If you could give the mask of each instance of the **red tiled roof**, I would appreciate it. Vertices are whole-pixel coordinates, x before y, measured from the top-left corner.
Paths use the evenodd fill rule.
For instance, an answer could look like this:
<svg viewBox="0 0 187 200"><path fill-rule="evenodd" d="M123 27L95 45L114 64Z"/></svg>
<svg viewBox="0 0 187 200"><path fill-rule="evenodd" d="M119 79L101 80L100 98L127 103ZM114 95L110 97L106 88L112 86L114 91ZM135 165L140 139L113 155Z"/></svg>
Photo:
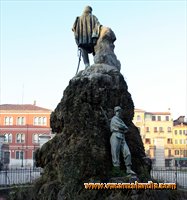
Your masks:
<svg viewBox="0 0 187 200"><path fill-rule="evenodd" d="M172 113L168 112L147 112L141 109L135 108L135 111L140 112L145 112L146 114L157 115L169 115Z"/></svg>
<svg viewBox="0 0 187 200"><path fill-rule="evenodd" d="M24 110L33 111L40 111L51 112L51 110L49 109L43 108L35 105L29 104L4 104L0 105L0 112L3 111L26 111Z"/></svg>
<svg viewBox="0 0 187 200"><path fill-rule="evenodd" d="M138 112L145 112L145 111L141 109L135 108L134 110Z"/></svg>
<svg viewBox="0 0 187 200"><path fill-rule="evenodd" d="M170 115L172 113L168 112L146 112L146 114L159 115Z"/></svg>

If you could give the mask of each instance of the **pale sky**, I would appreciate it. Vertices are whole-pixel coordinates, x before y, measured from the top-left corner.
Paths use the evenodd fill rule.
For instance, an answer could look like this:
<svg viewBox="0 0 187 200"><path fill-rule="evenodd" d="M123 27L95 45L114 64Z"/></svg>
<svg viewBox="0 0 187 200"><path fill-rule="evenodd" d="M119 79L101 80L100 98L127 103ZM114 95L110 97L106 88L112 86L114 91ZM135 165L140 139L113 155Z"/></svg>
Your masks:
<svg viewBox="0 0 187 200"><path fill-rule="evenodd" d="M68 86L69 81L75 74L78 62L77 49L71 29L76 17L82 14L84 7L88 5L92 6L94 15L96 15L102 25L109 27L114 31L117 39L115 42L115 53L121 64L121 72L124 76L136 108L142 109L146 111L154 111L165 112L170 108L174 118L175 119L181 115L187 116L187 60L186 56L187 52L187 0L137 1L77 1L50 1L46 0L36 1L26 0L19 1L1 0L1 22L0 26L1 30L0 44L1 48L0 56L1 56L0 104L31 104L36 100L38 106L44 107L54 110L62 98L64 89ZM84 69L83 61L81 61L80 70ZM91 65L93 63L92 54L90 56Z"/></svg>

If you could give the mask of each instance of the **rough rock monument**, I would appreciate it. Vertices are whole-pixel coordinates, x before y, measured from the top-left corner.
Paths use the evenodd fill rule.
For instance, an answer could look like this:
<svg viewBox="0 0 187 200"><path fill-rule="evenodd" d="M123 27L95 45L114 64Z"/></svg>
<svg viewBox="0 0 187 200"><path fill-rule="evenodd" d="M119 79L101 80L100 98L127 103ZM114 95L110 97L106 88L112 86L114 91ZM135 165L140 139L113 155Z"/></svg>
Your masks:
<svg viewBox="0 0 187 200"><path fill-rule="evenodd" d="M149 159L146 158L143 143L138 129L132 122L134 114L134 104L123 76L120 72L121 65L114 52L114 42L116 39L114 32L109 28L102 26L100 32L99 38L94 48L95 52L94 60L94 64L79 73L69 81L69 84L65 90L62 99L54 111L51 115L51 127L55 137L45 144L36 152L36 160L37 166L43 168L43 174L29 191L22 193L21 198L18 193L15 199L40 200L94 200L131 199L135 199L135 195L139 199L153 199L150 191L137 192L133 193L133 190L89 190L84 188L84 183L104 183L122 180L124 183L131 180L125 176L125 165L121 159L122 164L120 168L121 174L117 174L113 171L110 144L110 120L114 114L113 110L115 106L119 106L123 109L122 118L129 130L126 134L126 140L130 150L132 158L132 169L137 175L138 180L147 182L149 179L150 166ZM162 199L157 192L157 199Z"/></svg>
<svg viewBox="0 0 187 200"><path fill-rule="evenodd" d="M109 124L110 120L114 114L113 110L115 106L119 105L124 109L123 118L130 131L126 134L126 139L132 155L132 168L141 179L141 174L145 172L150 166L146 165L144 148L138 128L133 125L132 121L134 114L134 105L126 83L120 71L120 63L114 53L114 42L116 39L114 32L109 28L102 26L99 38L95 47L95 55L94 59L95 63L91 66L80 72L70 80L69 84L65 90L61 101L51 115L51 124L52 132L56 134L54 138L46 144L38 151L36 161L38 166L44 168L44 173L40 181L36 184L38 189L35 199L42 199L44 195L55 195L54 199L97 199L97 195L105 195L98 191L87 191L84 187L84 183L93 182L108 182L112 176L112 162L110 146L110 138L111 134ZM120 170L125 172L125 165L122 165ZM110 192L104 194L110 196ZM101 200L105 196L100 196Z"/></svg>

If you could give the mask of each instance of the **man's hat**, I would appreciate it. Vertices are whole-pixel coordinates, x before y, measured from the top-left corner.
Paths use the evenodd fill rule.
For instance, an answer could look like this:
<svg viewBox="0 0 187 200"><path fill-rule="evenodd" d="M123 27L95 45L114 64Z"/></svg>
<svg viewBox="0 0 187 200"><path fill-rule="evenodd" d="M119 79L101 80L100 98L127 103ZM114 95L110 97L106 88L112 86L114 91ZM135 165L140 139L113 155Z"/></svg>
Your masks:
<svg viewBox="0 0 187 200"><path fill-rule="evenodd" d="M115 113L120 110L121 110L123 109L119 106L116 106L114 109L114 111Z"/></svg>
<svg viewBox="0 0 187 200"><path fill-rule="evenodd" d="M84 9L84 12L88 12L91 13L92 11L92 7L88 6L87 5Z"/></svg>

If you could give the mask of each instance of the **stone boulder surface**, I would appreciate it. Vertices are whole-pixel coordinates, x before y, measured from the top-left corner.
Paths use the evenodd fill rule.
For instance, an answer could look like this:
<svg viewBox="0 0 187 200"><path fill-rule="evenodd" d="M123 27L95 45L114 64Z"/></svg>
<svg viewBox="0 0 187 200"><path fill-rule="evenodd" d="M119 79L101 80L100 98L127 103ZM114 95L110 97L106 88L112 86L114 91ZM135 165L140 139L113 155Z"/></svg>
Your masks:
<svg viewBox="0 0 187 200"><path fill-rule="evenodd" d="M95 64L103 64L101 63L107 64L111 66L116 67L120 72L121 66L120 62L117 58L114 52L114 46L115 48L114 42L116 39L116 37L114 33L110 28L106 27L102 27L100 32L100 36L97 42L97 43L94 48L95 52L94 61Z"/></svg>
<svg viewBox="0 0 187 200"><path fill-rule="evenodd" d="M138 130L132 122L134 114L134 105L126 83L122 75L117 68L106 64L94 64L89 68L81 72L70 81L68 86L64 92L63 97L51 117L51 122L54 126L57 118L64 123L57 129L56 126L52 127L53 130L60 130L52 140L45 144L37 154L38 155L37 162L38 166L44 167L44 174L47 173L50 178L49 182L58 181L59 184L63 184L63 191L61 191L62 196L71 199L78 199L82 196L76 193L84 187L84 183L97 181L104 182L110 179L111 175L110 174L112 167L110 145L110 134L109 124L110 120L114 114L112 109L119 104L124 110L123 115L123 119L129 128L126 138L128 144L132 155L132 168L137 174L141 174L141 170L145 167L144 159L145 155L143 144ZM125 170L124 164L121 170ZM50 175L52 172L53 176Z"/></svg>

